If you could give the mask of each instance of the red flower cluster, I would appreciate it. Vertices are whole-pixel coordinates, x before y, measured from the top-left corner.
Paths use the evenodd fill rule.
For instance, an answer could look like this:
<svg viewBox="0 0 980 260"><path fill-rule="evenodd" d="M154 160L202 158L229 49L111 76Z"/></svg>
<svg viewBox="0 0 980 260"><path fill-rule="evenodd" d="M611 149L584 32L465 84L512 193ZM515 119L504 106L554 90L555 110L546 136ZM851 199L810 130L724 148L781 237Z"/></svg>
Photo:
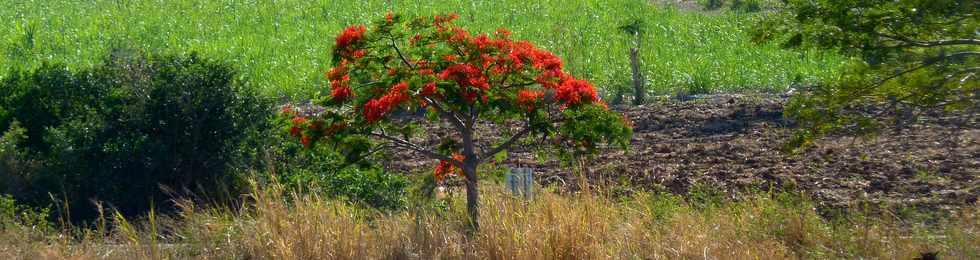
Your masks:
<svg viewBox="0 0 980 260"><path fill-rule="evenodd" d="M387 14L386 12L385 19L386 23L390 24L394 22L394 13L390 12L388 12Z"/></svg>
<svg viewBox="0 0 980 260"><path fill-rule="evenodd" d="M305 118L296 116L298 117L295 117L291 120L292 126L290 129L290 135L295 136L293 137L300 136L303 130L303 126L307 121Z"/></svg>
<svg viewBox="0 0 980 260"><path fill-rule="evenodd" d="M400 83L393 85L386 94L376 99L371 99L364 104L364 118L370 123L379 121L384 115L403 102L408 99L409 96L405 93L408 89L408 85L405 81Z"/></svg>
<svg viewBox="0 0 980 260"><path fill-rule="evenodd" d="M365 55L366 57L367 51L365 50L356 50L352 52L352 58L357 59L363 58Z"/></svg>
<svg viewBox="0 0 980 260"><path fill-rule="evenodd" d="M366 31L366 27L362 25L355 25L347 28L336 38L336 47L339 49L346 49L351 45L363 39L363 35Z"/></svg>
<svg viewBox="0 0 980 260"><path fill-rule="evenodd" d="M535 69L540 70L544 73L548 73L558 75L562 74L561 70L564 66L559 58L550 52L539 49L529 42L525 41L515 42L508 40L499 40L503 42L503 51L506 55L499 58L502 61L509 65L510 69L515 70L523 69L526 64L531 64Z"/></svg>
<svg viewBox="0 0 980 260"><path fill-rule="evenodd" d="M445 29L444 24L449 23L450 23L454 20L459 18L459 15L455 13L451 13L447 16L440 16L438 15L434 16L433 20L433 25L439 28L444 30Z"/></svg>
<svg viewBox="0 0 980 260"><path fill-rule="evenodd" d="M532 90L528 89L523 89L518 92L517 102L519 106L525 109L530 112L534 109L535 105L538 101L542 100L545 94L541 91Z"/></svg>
<svg viewBox="0 0 980 260"><path fill-rule="evenodd" d="M304 146L309 147L312 143L312 139L303 129L308 127L311 129L316 130L316 124L310 124L306 118L298 116L294 116L290 121L292 126L290 128L290 135L294 137L300 137L300 141ZM294 112L290 109L288 114L292 114ZM285 110L284 108L284 113L286 113Z"/></svg>
<svg viewBox="0 0 980 260"><path fill-rule="evenodd" d="M462 28L451 24L459 15L452 14L447 16L435 16L430 21L436 32L426 30L410 31L407 35L411 47L439 49L436 44L446 44L450 51L433 52L434 56L397 56L382 62L396 62L380 66L386 68L375 75L360 75L356 79L369 78L373 82L389 80L421 80L419 88L409 91L408 83L403 81L387 89L371 86L365 87L364 92L353 93L350 66L356 62L357 68L370 68L359 63L375 62L380 59L361 59L369 53L357 46L365 44L367 29L360 24L346 28L337 38L335 53L341 55L341 62L327 74L331 84L333 100L341 102L350 101L355 94L364 94L374 97L361 104L353 104L362 111L364 119L370 123L376 122L408 99L425 97L445 101L456 99L472 104L479 100L486 104L493 98L514 97L513 91L517 92L516 99L510 101L523 110L532 111L543 105L545 93L554 93L554 102L564 107L588 103L599 102L595 88L585 80L576 79L563 71L563 63L559 57L528 42L511 40L509 31L502 28L491 34L471 34ZM393 28L384 27L398 17L389 13L376 32L384 34ZM532 83L540 84L543 88L521 88ZM415 103L424 107L430 104L418 99ZM426 46L416 46L421 41L425 41ZM455 86L448 88L447 82L453 82ZM502 89L490 91L493 86ZM411 68L404 68L402 63Z"/></svg>
<svg viewBox="0 0 980 260"><path fill-rule="evenodd" d="M468 64L455 64L448 67L438 75L441 80L449 80L454 81L462 87L475 87L482 90L488 90L489 88L488 78L482 72L478 67Z"/></svg>
<svg viewBox="0 0 980 260"><path fill-rule="evenodd" d="M331 81L331 86L332 90L331 95L333 99L339 102L343 102L347 100L353 96L352 90L349 84L350 77L347 71L347 63L345 59L341 64L337 66L330 70L327 74L328 79Z"/></svg>
<svg viewBox="0 0 980 260"><path fill-rule="evenodd" d="M594 102L598 100L597 94L595 88L588 82L584 80L575 79L568 77L557 87L555 96L557 100L569 105L573 105L585 102Z"/></svg>
<svg viewBox="0 0 980 260"><path fill-rule="evenodd" d="M468 64L452 64L438 75L439 79L455 81L461 88L460 95L467 103L473 103L479 95L484 101L488 98L482 93L490 88L487 77L478 67Z"/></svg>
<svg viewBox="0 0 980 260"><path fill-rule="evenodd" d="M422 89L419 95L424 97L431 96L437 94L438 89L437 88L437 84L434 82L430 82L426 84L425 84Z"/></svg>
<svg viewBox="0 0 980 260"><path fill-rule="evenodd" d="M448 42L453 43L465 43L469 37L469 33L465 30L459 27L455 27L451 29L451 33L452 33L448 40Z"/></svg>
<svg viewBox="0 0 980 260"><path fill-rule="evenodd" d="M456 176L462 170L452 162L445 160L440 160L439 163L435 169L433 174L436 180L440 182L444 180L450 176ZM461 163L465 160L465 156L459 153L453 153L452 158L454 162Z"/></svg>

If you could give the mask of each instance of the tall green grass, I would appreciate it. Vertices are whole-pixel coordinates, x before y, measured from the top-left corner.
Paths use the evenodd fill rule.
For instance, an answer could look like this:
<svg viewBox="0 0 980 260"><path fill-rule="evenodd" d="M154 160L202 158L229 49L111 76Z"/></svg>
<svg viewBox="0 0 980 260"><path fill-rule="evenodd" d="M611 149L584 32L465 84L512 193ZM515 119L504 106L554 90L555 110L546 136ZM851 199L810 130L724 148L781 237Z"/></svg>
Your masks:
<svg viewBox="0 0 980 260"><path fill-rule="evenodd" d="M476 31L491 31L499 27L511 28L517 38L529 39L564 58L573 74L594 81L603 91L629 83L628 37L617 28L636 18L646 20L642 56L643 66L651 91L655 93L673 93L679 91L778 91L794 84L817 83L830 77L839 66L841 57L814 52L800 53L752 44L744 33L748 28L749 15L735 13L707 14L656 7L643 0L537 0L489 0L341 1L337 0L305 1L292 0L274 1L97 0L87 1L27 0L0 2L0 70L16 66L34 66L43 62L62 62L72 67L92 66L114 47L140 48L153 52L198 52L206 56L225 59L237 65L252 82L257 83L266 95L297 97L308 96L325 83L322 74L328 63L334 35L348 24L367 23L389 11L425 15L443 12L458 12L462 17L460 24Z"/></svg>

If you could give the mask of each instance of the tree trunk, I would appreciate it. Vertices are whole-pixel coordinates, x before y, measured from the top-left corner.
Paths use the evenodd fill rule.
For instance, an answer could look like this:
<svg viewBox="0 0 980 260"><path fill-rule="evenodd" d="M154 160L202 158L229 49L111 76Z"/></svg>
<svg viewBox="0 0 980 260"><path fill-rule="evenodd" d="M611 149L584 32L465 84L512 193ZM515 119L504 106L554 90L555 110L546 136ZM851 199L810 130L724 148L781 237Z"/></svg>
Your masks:
<svg viewBox="0 0 980 260"><path fill-rule="evenodd" d="M645 91L644 80L641 74L638 54L639 50L638 48L630 48L630 61L632 72L632 78L634 90L634 105L642 105L645 101Z"/></svg>
<svg viewBox="0 0 980 260"><path fill-rule="evenodd" d="M469 223L471 228L467 234L470 235L479 229L479 197L477 169L480 160L476 154L472 128L469 127L462 132L463 146L463 154L465 158L462 163L466 181L467 201L467 209L469 217Z"/></svg>
<svg viewBox="0 0 980 260"><path fill-rule="evenodd" d="M472 231L475 231L479 229L479 193L475 160L471 161L468 157L464 167L463 170L465 175L467 196L467 209L469 217L469 223Z"/></svg>

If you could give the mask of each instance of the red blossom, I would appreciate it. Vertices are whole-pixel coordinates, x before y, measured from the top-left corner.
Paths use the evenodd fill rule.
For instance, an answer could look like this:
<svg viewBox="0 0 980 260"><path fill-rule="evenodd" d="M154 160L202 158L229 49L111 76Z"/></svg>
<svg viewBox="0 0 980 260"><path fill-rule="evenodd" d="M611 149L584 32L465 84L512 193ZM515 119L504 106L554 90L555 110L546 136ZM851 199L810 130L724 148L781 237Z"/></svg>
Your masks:
<svg viewBox="0 0 980 260"><path fill-rule="evenodd" d="M483 50L487 48L491 43L491 41L489 37L485 34L481 34L477 36L470 39L470 44L474 46L477 50Z"/></svg>
<svg viewBox="0 0 980 260"><path fill-rule="evenodd" d="M540 84L546 88L553 89L557 88L559 83L565 81L569 77L560 70L549 70L545 71L540 75L535 78L535 81Z"/></svg>
<svg viewBox="0 0 980 260"><path fill-rule="evenodd" d="M556 99L568 105L573 105L585 102L589 103L597 101L598 99L596 91L592 85L586 81L572 78L568 78L561 83L556 90Z"/></svg>
<svg viewBox="0 0 980 260"><path fill-rule="evenodd" d="M543 99L544 95L543 91L539 91L527 89L523 89L518 92L517 102L520 107L524 108L528 111L532 111L534 107L537 102Z"/></svg>
<svg viewBox="0 0 980 260"><path fill-rule="evenodd" d="M408 84L405 82L400 82L400 83L393 85L391 89L384 95L376 99L372 99L365 103L363 108L365 120L371 123L379 121L384 115L403 102L409 97L405 92L408 88Z"/></svg>
<svg viewBox="0 0 980 260"><path fill-rule="evenodd" d="M440 182L444 181L448 176L455 175L458 170L451 162L445 160L441 160L434 170L433 175L436 180Z"/></svg>
<svg viewBox="0 0 980 260"><path fill-rule="evenodd" d="M495 33L495 37L496 36L499 38L509 38L511 34L511 32L504 28L498 28Z"/></svg>
<svg viewBox="0 0 980 260"><path fill-rule="evenodd" d="M457 61L459 57L455 55L445 55L443 59L448 62L455 62Z"/></svg>
<svg viewBox="0 0 980 260"><path fill-rule="evenodd" d="M323 132L325 136L334 134L335 133L342 129L346 128L346 125L342 123L332 123L331 126L323 130L325 131Z"/></svg>
<svg viewBox="0 0 980 260"><path fill-rule="evenodd" d="M363 39L363 35L366 31L366 27L362 25L355 25L347 28L336 38L336 47L339 49L346 49L351 45Z"/></svg>
<svg viewBox="0 0 980 260"><path fill-rule="evenodd" d="M351 56L355 59L359 59L364 57L367 53L367 51L365 50L357 50L353 52Z"/></svg>
<svg viewBox="0 0 980 260"><path fill-rule="evenodd" d="M481 64L483 68L487 68L491 66L490 65L497 61L497 59L490 55L485 53L480 55L482 62Z"/></svg>
<svg viewBox="0 0 980 260"><path fill-rule="evenodd" d="M298 136L302 133L303 129L302 125L306 123L307 119L303 117L298 117L298 116L293 118L289 121L292 123L292 127L290 129L290 135L294 136Z"/></svg>
<svg viewBox="0 0 980 260"><path fill-rule="evenodd" d="M424 97L433 95L437 93L437 84L434 82L429 82L423 86L422 90L419 94Z"/></svg>
<svg viewBox="0 0 980 260"><path fill-rule="evenodd" d="M304 135L303 135L300 140L302 144L306 147L310 147L312 143L312 139L310 136Z"/></svg>
<svg viewBox="0 0 980 260"><path fill-rule="evenodd" d="M452 64L439 74L439 78L443 80L450 80L454 81L462 87L472 86L484 90L490 89L487 77L482 72L479 68L469 64Z"/></svg>
<svg viewBox="0 0 980 260"><path fill-rule="evenodd" d="M452 161L440 160L439 163L435 169L433 174L436 180L440 182L445 180L447 177L454 176L458 175L461 170L460 168L456 166L456 163L461 163L465 160L465 156L459 153L452 153Z"/></svg>
<svg viewBox="0 0 980 260"><path fill-rule="evenodd" d="M453 43L461 43L466 42L469 38L469 33L465 30L461 28L457 27L455 27L451 29L453 34L449 37L448 42Z"/></svg>
<svg viewBox="0 0 980 260"><path fill-rule="evenodd" d="M422 35L417 34L410 39L410 44L414 46L415 45L420 41L422 40Z"/></svg>
<svg viewBox="0 0 980 260"><path fill-rule="evenodd" d="M394 14L392 12L388 12L387 14L386 12L385 19L388 24L393 23L394 18Z"/></svg>
<svg viewBox="0 0 980 260"><path fill-rule="evenodd" d="M340 102L341 102L348 100L351 96L352 98L353 94L352 90L349 86L343 85L333 85L332 88L331 96L336 100Z"/></svg>
<svg viewBox="0 0 980 260"><path fill-rule="evenodd" d="M326 74L331 81L331 90L332 88L331 96L336 100L340 102L346 101L354 95L350 86L349 87L350 76L346 70L346 65L342 63L341 65L334 68Z"/></svg>
<svg viewBox="0 0 980 260"><path fill-rule="evenodd" d="M326 73L327 78L331 80L337 80L341 79L341 77L348 75L346 67L344 63L342 61L341 65L339 65L333 68Z"/></svg>
<svg viewBox="0 0 980 260"><path fill-rule="evenodd" d="M307 120L306 118L302 117L295 117L290 121L294 124L302 124L306 122Z"/></svg>

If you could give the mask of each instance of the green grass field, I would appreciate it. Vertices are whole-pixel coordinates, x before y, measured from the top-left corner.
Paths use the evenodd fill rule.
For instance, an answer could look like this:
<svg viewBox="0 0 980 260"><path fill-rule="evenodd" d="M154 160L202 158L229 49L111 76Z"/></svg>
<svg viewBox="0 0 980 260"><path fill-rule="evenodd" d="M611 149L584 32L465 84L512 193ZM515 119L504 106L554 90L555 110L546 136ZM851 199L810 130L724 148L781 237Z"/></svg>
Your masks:
<svg viewBox="0 0 980 260"><path fill-rule="evenodd" d="M321 73L326 69L334 36L348 24L369 22L389 11L427 15L443 12L458 12L462 17L460 24L474 31L491 31L499 27L511 28L517 38L529 39L565 59L572 74L594 81L604 91L629 83L628 36L617 28L637 16L645 20L642 60L651 93L667 94L686 91L779 91L795 83L812 84L830 78L839 67L843 58L830 54L813 52L799 53L751 43L745 33L749 26L750 15L733 13L709 14L655 7L644 1L618 0L550 0L528 1L513 0L383 1L250 1L240 0L218 1L110 0L77 1L29 0L0 2L0 66L5 71L14 66L32 66L45 62L61 62L70 67L92 66L114 47L138 48L157 53L194 52L235 63L246 77L270 97L307 97L325 82Z"/></svg>

